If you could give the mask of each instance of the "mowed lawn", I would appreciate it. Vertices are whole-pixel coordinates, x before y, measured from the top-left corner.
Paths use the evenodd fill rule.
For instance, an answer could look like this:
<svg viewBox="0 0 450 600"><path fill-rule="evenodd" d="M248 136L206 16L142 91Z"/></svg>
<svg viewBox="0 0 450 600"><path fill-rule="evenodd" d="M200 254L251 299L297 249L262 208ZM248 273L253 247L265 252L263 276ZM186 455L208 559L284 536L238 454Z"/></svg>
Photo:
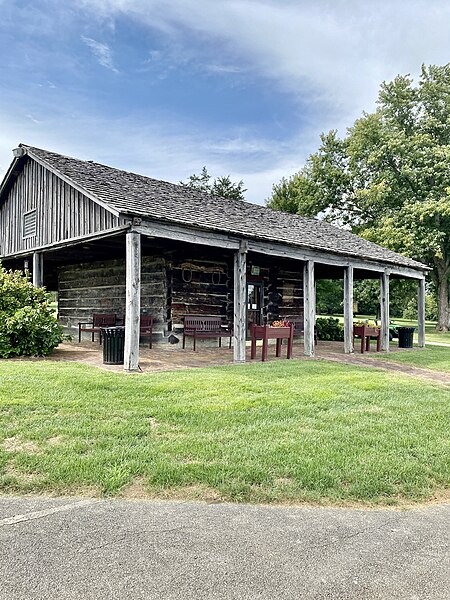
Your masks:
<svg viewBox="0 0 450 600"><path fill-rule="evenodd" d="M374 354L371 357L377 358L381 361L388 361L400 364L446 373L450 373L450 348L442 346L430 346L425 348L415 348L408 350L404 350L397 352Z"/></svg>
<svg viewBox="0 0 450 600"><path fill-rule="evenodd" d="M0 361L0 491L67 494L139 496L248 502L285 502L401 504L445 496L450 480L450 391L445 386L430 384L391 373L322 361L291 361L128 376L74 363L43 361Z"/></svg>

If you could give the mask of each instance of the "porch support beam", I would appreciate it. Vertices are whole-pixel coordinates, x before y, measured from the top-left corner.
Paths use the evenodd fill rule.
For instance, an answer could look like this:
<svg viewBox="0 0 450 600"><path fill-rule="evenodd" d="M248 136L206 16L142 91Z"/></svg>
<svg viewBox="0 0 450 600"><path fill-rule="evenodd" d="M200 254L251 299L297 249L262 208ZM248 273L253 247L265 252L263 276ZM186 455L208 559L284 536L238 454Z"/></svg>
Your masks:
<svg viewBox="0 0 450 600"><path fill-rule="evenodd" d="M343 299L344 307L344 353L353 353L354 349L353 344L353 267L349 266L344 269L344 295Z"/></svg>
<svg viewBox="0 0 450 600"><path fill-rule="evenodd" d="M133 372L139 370L139 350L140 316L141 276L141 235L133 230L126 233L126 294L125 327L124 366L124 370L128 372Z"/></svg>
<svg viewBox="0 0 450 600"><path fill-rule="evenodd" d="M418 343L419 347L425 347L425 279L423 278L418 280Z"/></svg>
<svg viewBox="0 0 450 600"><path fill-rule="evenodd" d="M241 363L245 362L246 356L246 308L247 280L246 273L247 255L248 247L246 242L242 241L239 248L234 254L234 335L233 346L234 362Z"/></svg>
<svg viewBox="0 0 450 600"><path fill-rule="evenodd" d="M389 324L390 320L389 311L389 271L384 271L380 277L380 291L381 325L381 349L384 351L389 352Z"/></svg>
<svg viewBox="0 0 450 600"><path fill-rule="evenodd" d="M32 281L34 286L38 288L43 287L43 256L41 252L33 252L33 257Z"/></svg>
<svg viewBox="0 0 450 600"><path fill-rule="evenodd" d="M314 261L309 260L304 263L304 275L303 279L304 293L304 355L313 357L315 354L314 333L316 304L314 269Z"/></svg>

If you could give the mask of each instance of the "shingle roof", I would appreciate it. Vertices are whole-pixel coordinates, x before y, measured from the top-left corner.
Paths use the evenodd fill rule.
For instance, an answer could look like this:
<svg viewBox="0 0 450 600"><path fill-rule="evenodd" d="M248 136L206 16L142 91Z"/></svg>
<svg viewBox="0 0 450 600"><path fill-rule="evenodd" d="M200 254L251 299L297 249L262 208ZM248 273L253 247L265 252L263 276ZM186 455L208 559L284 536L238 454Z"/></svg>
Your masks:
<svg viewBox="0 0 450 600"><path fill-rule="evenodd" d="M68 157L52 152L21 144L28 154L42 160L54 171L63 175L85 190L89 194L120 213L233 234L250 238L284 243L295 246L330 252L351 257L357 257L419 269L427 268L420 263L391 251L323 221L285 213L243 201L225 199L179 185L154 179L89 161L85 161Z"/></svg>

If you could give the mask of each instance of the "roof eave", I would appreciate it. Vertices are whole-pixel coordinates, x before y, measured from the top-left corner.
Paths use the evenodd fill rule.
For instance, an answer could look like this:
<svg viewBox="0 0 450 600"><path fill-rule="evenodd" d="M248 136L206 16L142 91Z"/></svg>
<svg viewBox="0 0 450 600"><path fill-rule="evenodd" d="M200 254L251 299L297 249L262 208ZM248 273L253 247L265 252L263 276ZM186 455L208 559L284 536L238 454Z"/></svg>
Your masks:
<svg viewBox="0 0 450 600"><path fill-rule="evenodd" d="M242 239L257 240L263 242L275 243L294 248L327 253L350 261L359 259L370 264L377 263L384 265L387 269L391 268L408 269L419 272L425 273L431 271L432 269L423 264L416 261L417 265L409 265L387 259L375 259L366 255L359 255L357 256L349 254L344 251L340 252L335 250L331 250L303 244L298 244L284 241L279 243L275 240L270 240L263 236L253 236L236 233L216 227L211 226L209 227L197 225L198 226L187 226L188 229L212 233L223 234ZM132 220L147 221L157 223L161 223L165 225L186 226L183 221L176 222L174 219L154 218L135 212L120 210L119 217Z"/></svg>

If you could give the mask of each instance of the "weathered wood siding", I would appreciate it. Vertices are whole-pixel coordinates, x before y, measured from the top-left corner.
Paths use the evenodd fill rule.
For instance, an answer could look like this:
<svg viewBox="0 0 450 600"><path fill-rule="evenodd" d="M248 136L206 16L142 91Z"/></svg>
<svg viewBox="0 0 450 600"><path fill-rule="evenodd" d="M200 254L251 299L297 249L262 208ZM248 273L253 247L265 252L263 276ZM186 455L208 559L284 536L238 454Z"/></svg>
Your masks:
<svg viewBox="0 0 450 600"><path fill-rule="evenodd" d="M68 239L75 238L116 227L121 223L117 217L76 190L32 159L28 159L10 191L6 200L0 207L0 256L5 256L26 250L30 250ZM36 236L23 238L23 214L36 209Z"/></svg>
<svg viewBox="0 0 450 600"><path fill-rule="evenodd" d="M61 323L66 327L72 328L77 327L79 321L88 321L92 319L93 313L113 312L123 317L125 309L125 259L122 259L61 267L58 271L58 282L59 292L58 296L59 312L58 316ZM166 299L167 295L165 261L160 257L143 257L141 275L141 312L151 316L155 319L154 332L157 338L165 333L166 327Z"/></svg>
<svg viewBox="0 0 450 600"><path fill-rule="evenodd" d="M263 282L263 313L265 322L270 323L275 320L291 317L303 318L303 275L299 268L298 271L277 262L260 265L260 274L258 277L252 276L249 267L248 278L248 282Z"/></svg>
<svg viewBox="0 0 450 600"><path fill-rule="evenodd" d="M277 317L281 319L291 317L303 318L304 308L303 285L303 273L300 271L294 271L290 269L282 268L277 275L277 291L279 296L278 313Z"/></svg>
<svg viewBox="0 0 450 600"><path fill-rule="evenodd" d="M207 315L220 315L225 320L232 320L233 314L233 269L228 261L209 261L202 259L172 260L167 266L168 288L168 310L173 330L180 329L183 325L182 317L186 314Z"/></svg>

